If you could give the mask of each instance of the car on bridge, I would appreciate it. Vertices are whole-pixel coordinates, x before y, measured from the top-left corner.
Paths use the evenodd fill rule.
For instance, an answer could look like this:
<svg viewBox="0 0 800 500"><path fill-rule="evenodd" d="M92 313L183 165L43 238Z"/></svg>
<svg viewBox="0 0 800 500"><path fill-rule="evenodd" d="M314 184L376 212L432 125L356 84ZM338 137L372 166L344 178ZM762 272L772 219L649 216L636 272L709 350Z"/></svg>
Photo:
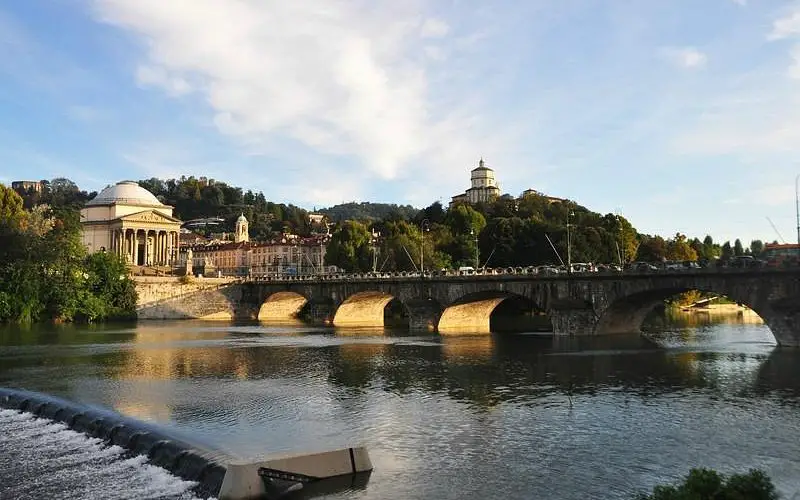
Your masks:
<svg viewBox="0 0 800 500"><path fill-rule="evenodd" d="M646 262L636 261L638 262L633 262L629 264L627 269L631 271L638 272L652 272L660 270L656 266L650 263Z"/></svg>
<svg viewBox="0 0 800 500"><path fill-rule="evenodd" d="M766 264L766 262L758 259L750 255L741 255L732 257L727 263L727 267L736 268L755 268L764 267Z"/></svg>

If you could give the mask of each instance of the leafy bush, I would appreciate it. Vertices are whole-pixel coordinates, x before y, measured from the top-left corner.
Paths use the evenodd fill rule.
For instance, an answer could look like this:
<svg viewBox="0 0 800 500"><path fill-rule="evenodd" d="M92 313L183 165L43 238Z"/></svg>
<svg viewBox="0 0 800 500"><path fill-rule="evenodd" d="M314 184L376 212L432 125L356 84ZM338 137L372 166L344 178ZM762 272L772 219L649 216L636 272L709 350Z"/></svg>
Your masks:
<svg viewBox="0 0 800 500"><path fill-rule="evenodd" d="M759 470L751 470L744 474L735 474L727 478L715 471L703 468L696 468L691 470L682 483L674 486L656 486L650 495L640 495L637 500L777 500L779 496L774 485L766 474Z"/></svg>
<svg viewBox="0 0 800 500"><path fill-rule="evenodd" d="M88 256L81 241L78 211L73 208L52 209L41 206L31 211L22 211L19 196L0 185L0 322L28 323L46 319L57 321L94 321L112 318L134 318L137 298L134 282L128 277L127 266L121 258L113 254L100 252Z"/></svg>

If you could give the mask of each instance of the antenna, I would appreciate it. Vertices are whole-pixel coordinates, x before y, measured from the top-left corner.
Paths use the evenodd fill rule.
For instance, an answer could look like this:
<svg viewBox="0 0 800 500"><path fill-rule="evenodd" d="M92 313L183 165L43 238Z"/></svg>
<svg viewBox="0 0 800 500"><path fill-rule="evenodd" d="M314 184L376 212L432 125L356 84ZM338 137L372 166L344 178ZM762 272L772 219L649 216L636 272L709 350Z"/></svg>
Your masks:
<svg viewBox="0 0 800 500"><path fill-rule="evenodd" d="M786 244L786 242L771 219L768 217L766 217L768 221L779 238L782 242L784 244Z"/></svg>

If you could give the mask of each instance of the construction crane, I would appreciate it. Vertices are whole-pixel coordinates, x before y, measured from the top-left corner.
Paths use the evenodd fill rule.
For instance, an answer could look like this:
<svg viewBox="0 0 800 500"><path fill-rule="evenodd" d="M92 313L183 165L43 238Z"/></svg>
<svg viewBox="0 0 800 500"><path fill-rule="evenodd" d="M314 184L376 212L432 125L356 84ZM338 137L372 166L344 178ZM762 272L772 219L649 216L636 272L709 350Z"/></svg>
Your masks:
<svg viewBox="0 0 800 500"><path fill-rule="evenodd" d="M786 245L786 242L771 219L767 216L766 218L779 238L782 243Z"/></svg>

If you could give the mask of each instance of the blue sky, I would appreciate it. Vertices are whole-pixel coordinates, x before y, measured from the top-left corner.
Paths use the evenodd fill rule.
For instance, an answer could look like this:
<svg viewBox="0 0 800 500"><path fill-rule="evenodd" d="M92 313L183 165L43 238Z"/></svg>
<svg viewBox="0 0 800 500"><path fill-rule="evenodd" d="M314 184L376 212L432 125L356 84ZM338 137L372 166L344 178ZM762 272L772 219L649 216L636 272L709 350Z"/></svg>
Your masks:
<svg viewBox="0 0 800 500"><path fill-rule="evenodd" d="M766 218L770 217L787 240L794 240L794 178L800 171L800 2L743 0L529 0L525 1L419 0L169 0L10 0L0 3L0 182L67 176L91 191L122 179L203 175L263 192L270 199L313 208L356 199L426 205L438 199L444 203L467 187L469 171L482 155L495 170L504 192L515 194L530 188L573 199L599 212L623 212L640 231L668 235L678 232L721 239L777 238Z"/></svg>

